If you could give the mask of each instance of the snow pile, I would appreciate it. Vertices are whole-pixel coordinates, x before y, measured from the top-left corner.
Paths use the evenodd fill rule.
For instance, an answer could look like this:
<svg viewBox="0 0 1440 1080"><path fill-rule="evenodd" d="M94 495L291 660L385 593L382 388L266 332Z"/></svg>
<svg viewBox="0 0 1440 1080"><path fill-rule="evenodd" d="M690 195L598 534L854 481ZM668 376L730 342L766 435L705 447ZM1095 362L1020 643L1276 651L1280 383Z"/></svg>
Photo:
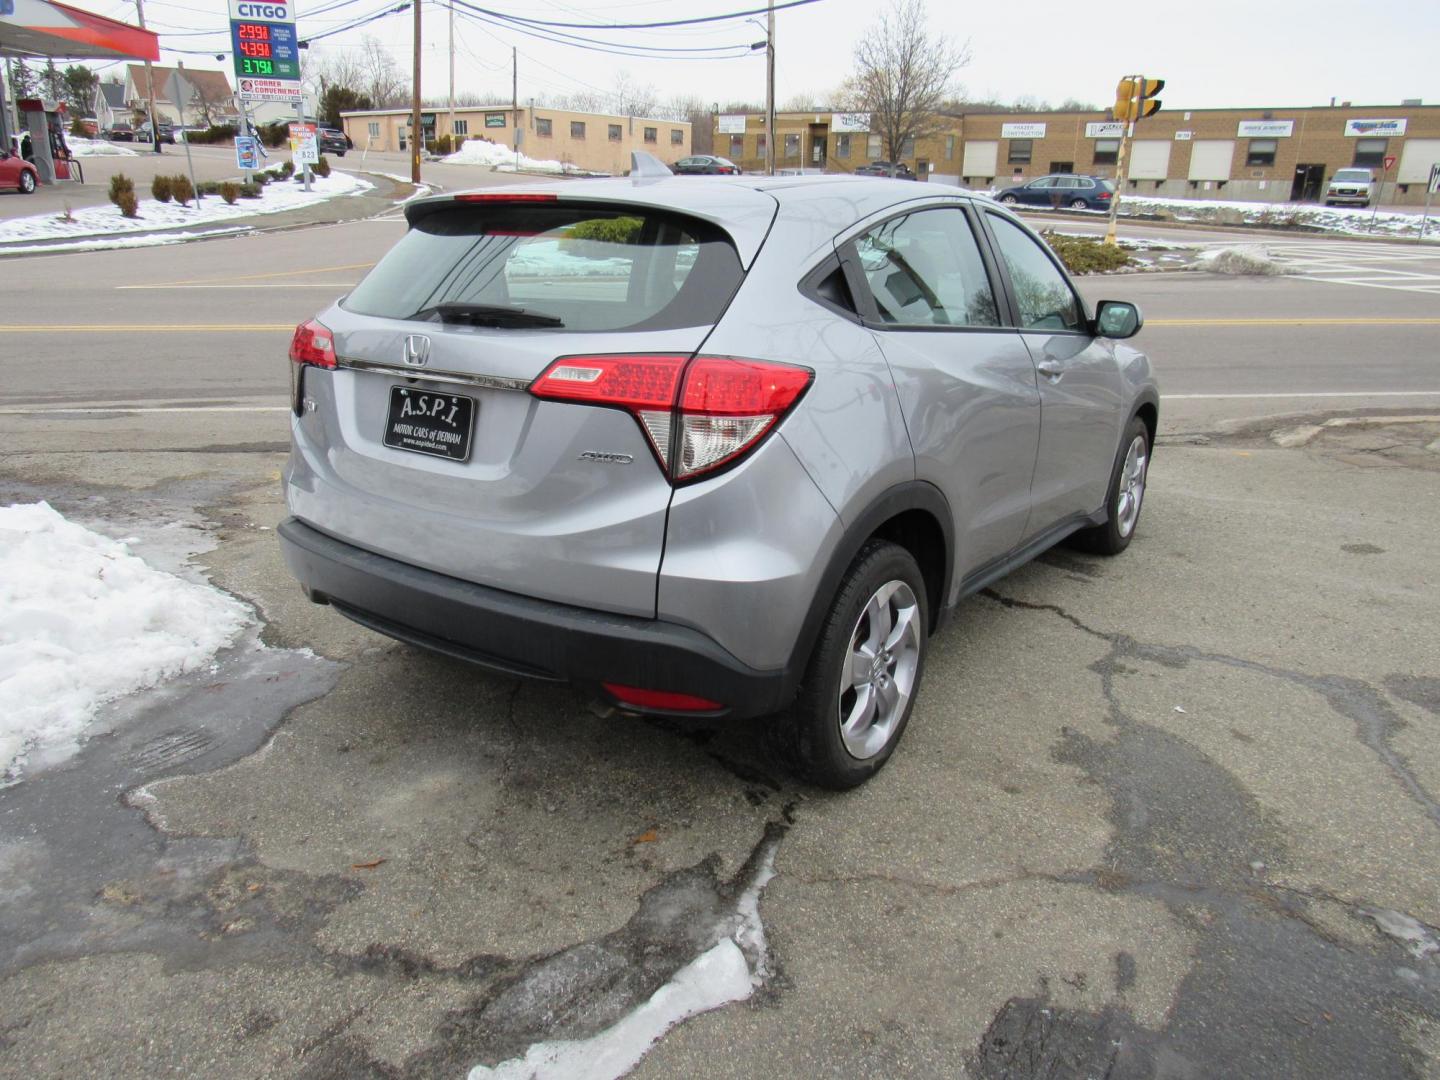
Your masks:
<svg viewBox="0 0 1440 1080"><path fill-rule="evenodd" d="M628 277L632 260L621 257L587 257L584 253L590 245L587 241L537 240L525 244L513 251L506 265L507 278L542 277L546 278L587 276ZM614 245L603 245L603 250L614 250Z"/></svg>
<svg viewBox="0 0 1440 1080"><path fill-rule="evenodd" d="M1393 211L1321 206L1309 204L1147 197L1127 194L1120 199L1118 212L1120 216L1148 215L1181 222L1196 222L1220 225L1244 225L1285 228L1301 228L1353 235L1384 235L1394 237L1415 237L1419 235L1421 215ZM1440 239L1440 235L1427 232L1427 239Z"/></svg>
<svg viewBox="0 0 1440 1080"><path fill-rule="evenodd" d="M517 155L514 150L496 143L475 139L464 142L458 151L442 158L442 163L451 164L487 166L497 171L508 172L517 171ZM582 174L586 171L571 163L530 158L522 153L518 157L519 171L564 174Z"/></svg>
<svg viewBox="0 0 1440 1080"><path fill-rule="evenodd" d="M218 650L233 642L248 622L247 608L218 590L152 568L121 543L69 522L45 502L0 507L0 783L18 780L23 762L33 754L53 761L73 754L98 705L201 666Z"/></svg>
<svg viewBox="0 0 1440 1080"><path fill-rule="evenodd" d="M507 1060L494 1067L477 1065L468 1073L468 1080L617 1080L630 1072L658 1039L686 1019L747 998L773 974L773 966L759 910L760 894L775 874L774 863L778 840L771 840L750 883L737 900L728 935L686 965L646 1001L609 1028L588 1039L544 1042L531 1045L524 1057Z"/></svg>
<svg viewBox="0 0 1440 1080"><path fill-rule="evenodd" d="M1273 260L1266 249L1256 246L1213 249L1201 252L1191 269L1208 272L1236 276L1272 276L1290 273L1290 269Z"/></svg>
<svg viewBox="0 0 1440 1080"><path fill-rule="evenodd" d="M329 177L312 177L312 192L305 192L301 183L293 181L279 181L266 185L260 199L240 199L231 206L216 194L186 206L149 199L140 200L138 218L125 218L115 206L109 205L75 210L70 220L47 214L0 221L0 244L27 241L67 239L152 231L185 226L195 226L287 211L314 205L336 197L359 195L374 188L370 181L334 170Z"/></svg>
<svg viewBox="0 0 1440 1080"><path fill-rule="evenodd" d="M109 156L138 156L138 150L109 141L70 136L66 136L66 143L74 157Z"/></svg>

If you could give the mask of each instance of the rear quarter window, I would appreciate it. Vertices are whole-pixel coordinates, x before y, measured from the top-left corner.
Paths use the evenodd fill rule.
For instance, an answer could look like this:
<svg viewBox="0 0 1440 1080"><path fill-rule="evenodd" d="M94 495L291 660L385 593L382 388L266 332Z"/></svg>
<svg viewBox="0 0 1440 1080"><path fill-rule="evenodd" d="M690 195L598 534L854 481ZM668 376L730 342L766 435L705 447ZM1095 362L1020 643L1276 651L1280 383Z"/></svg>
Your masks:
<svg viewBox="0 0 1440 1080"><path fill-rule="evenodd" d="M562 320L561 331L662 330L713 324L720 318L744 275L729 235L710 223L650 209L454 203L422 216L346 298L342 306L357 313L399 319L425 318L438 304L465 303L510 307Z"/></svg>

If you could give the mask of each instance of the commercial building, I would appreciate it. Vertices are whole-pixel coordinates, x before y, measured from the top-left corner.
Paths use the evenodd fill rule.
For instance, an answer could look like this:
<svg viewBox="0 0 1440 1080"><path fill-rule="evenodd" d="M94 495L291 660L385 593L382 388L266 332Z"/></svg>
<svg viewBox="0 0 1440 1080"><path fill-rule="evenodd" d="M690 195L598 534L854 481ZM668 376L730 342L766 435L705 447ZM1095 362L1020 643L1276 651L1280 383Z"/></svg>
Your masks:
<svg viewBox="0 0 1440 1080"><path fill-rule="evenodd" d="M1387 204L1423 204L1431 165L1440 163L1440 106L1411 105L1187 110L1167 108L1137 124L1126 190L1151 195L1260 201L1319 201L1325 184L1338 168L1368 166L1386 181L1382 201ZM1004 187L1051 172L1075 172L1115 178L1122 126L1106 112L972 113L945 117L941 131L905 148L900 158L923 179L977 188ZM777 115L777 167L845 172L885 154L864 113L788 112ZM749 171L764 168L764 114L716 117L716 150Z"/></svg>
<svg viewBox="0 0 1440 1080"><path fill-rule="evenodd" d="M453 130L448 109L425 109L421 115L424 138L427 143L447 134L470 139L485 138L507 148L517 145L527 157L572 164L587 171L620 174L629 169L632 150L644 150L671 164L691 152L691 124L685 122L527 106L496 105L455 109ZM412 111L405 109L350 111L341 114L344 128L358 150L405 151L409 146Z"/></svg>

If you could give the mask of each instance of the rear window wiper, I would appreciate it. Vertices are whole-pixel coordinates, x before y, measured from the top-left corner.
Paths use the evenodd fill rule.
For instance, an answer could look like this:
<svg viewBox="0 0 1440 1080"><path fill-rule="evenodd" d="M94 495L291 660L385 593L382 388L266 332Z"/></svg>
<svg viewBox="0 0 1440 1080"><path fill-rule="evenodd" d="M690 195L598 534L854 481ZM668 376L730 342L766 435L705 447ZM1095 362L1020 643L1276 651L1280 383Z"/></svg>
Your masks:
<svg viewBox="0 0 1440 1080"><path fill-rule="evenodd" d="M409 319L425 319L437 314L443 322L463 322L484 326L543 327L555 328L564 326L564 321L555 316L532 312L516 307L460 302L445 302L414 312Z"/></svg>

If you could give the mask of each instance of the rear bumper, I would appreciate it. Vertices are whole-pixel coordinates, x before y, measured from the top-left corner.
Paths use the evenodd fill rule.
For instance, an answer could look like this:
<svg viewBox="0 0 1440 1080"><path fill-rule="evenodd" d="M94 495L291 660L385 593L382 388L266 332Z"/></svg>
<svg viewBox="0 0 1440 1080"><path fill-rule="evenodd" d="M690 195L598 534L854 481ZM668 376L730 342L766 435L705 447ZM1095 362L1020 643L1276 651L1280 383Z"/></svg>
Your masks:
<svg viewBox="0 0 1440 1080"><path fill-rule="evenodd" d="M795 694L796 682L788 672L753 670L698 630L665 621L620 615L530 598L456 579L367 551L327 535L291 517L277 528L284 560L314 602L331 604L351 619L388 636L513 675L598 687L601 682L688 694L723 703L725 716L761 716L781 710Z"/></svg>

